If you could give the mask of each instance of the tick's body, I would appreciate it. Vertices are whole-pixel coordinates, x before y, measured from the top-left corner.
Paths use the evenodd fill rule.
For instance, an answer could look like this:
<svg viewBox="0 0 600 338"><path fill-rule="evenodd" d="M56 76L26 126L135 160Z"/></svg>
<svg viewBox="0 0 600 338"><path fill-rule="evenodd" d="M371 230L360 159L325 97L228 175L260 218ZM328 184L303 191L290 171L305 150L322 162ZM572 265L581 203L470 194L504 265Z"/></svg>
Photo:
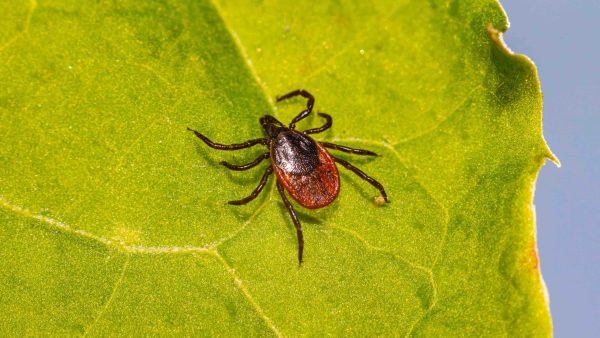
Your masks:
<svg viewBox="0 0 600 338"><path fill-rule="evenodd" d="M286 128L270 143L270 154L272 154L272 166L278 181L291 196L301 205L310 209L322 208L330 204L338 196L340 184L338 172L331 155L320 145L309 137L298 132Z"/></svg>
<svg viewBox="0 0 600 338"><path fill-rule="evenodd" d="M288 192L300 205L310 209L322 208L333 202L339 193L340 185L339 176L335 162L339 163L379 189L382 196L388 202L384 188L380 183L346 161L332 156L327 152L326 148L334 149L354 154L376 156L372 151L351 148L324 142L318 142L312 139L309 134L319 133L331 127L333 121L328 114L318 113L328 121L321 127L299 132L295 130L295 124L310 114L314 103L314 97L309 93L303 90L297 90L278 98L279 101L299 95L308 99L307 108L294 118L288 128L269 114L259 120L269 137L251 140L240 144L225 145L212 142L199 132L195 131L196 136L213 148L223 150L234 150L246 148L259 144L267 145L269 152L263 154L253 161L244 165L233 165L223 161L221 164L232 170L247 170L257 165L265 159L270 158L272 166L267 167L256 189L247 197L241 200L232 201L228 204L237 205L245 204L254 199L262 191L270 174L275 172L278 190L291 216L297 231L299 248L298 255L299 262L302 263L303 248L304 244L301 225L291 204L285 195L284 190Z"/></svg>

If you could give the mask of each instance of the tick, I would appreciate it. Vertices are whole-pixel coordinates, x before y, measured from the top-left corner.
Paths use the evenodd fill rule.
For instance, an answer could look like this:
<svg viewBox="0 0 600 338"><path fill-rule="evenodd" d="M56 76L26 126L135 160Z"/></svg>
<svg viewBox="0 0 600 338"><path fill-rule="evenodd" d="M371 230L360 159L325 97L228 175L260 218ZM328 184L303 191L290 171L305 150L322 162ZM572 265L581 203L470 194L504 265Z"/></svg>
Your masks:
<svg viewBox="0 0 600 338"><path fill-rule="evenodd" d="M250 169L260 164L264 160L269 159L271 163L265 170L258 185L250 195L242 199L227 202L232 205L243 205L255 199L265 186L270 175L274 172L277 180L277 189L291 217L297 232L299 265L302 263L304 242L302 228L293 206L286 196L285 191L303 207L310 209L322 208L332 203L339 194L340 186L340 177L335 163L338 163L378 189L385 202L389 203L384 187L377 181L358 168L346 161L331 155L326 149L331 149L358 155L377 156L377 154L369 150L357 149L332 143L316 141L308 135L320 133L332 127L332 119L330 115L323 113L317 113L327 121L322 127L300 131L296 131L296 123L307 117L312 111L315 99L309 92L299 89L277 98L277 102L297 96L301 96L307 99L306 108L295 117L287 127L271 115L265 115L259 120L268 137L249 140L243 143L227 145L215 143L199 132L188 128L192 132L205 143L212 148L220 150L236 150L248 148L259 144L267 147L268 151L249 163L241 165L235 165L221 160L220 164L232 170L241 171Z"/></svg>

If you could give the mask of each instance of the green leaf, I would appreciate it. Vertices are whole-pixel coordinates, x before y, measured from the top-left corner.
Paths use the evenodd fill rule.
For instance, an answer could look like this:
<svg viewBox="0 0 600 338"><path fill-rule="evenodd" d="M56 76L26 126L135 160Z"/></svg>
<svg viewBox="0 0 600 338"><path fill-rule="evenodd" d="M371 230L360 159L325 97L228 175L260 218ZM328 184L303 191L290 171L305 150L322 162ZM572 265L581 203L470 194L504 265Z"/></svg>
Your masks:
<svg viewBox="0 0 600 338"><path fill-rule="evenodd" d="M127 335L209 335L550 336L551 323L537 260L532 197L535 178L546 157L553 158L541 135L541 90L533 62L507 51L499 36L509 25L497 1L395 1L371 3L360 1L310 3L218 1L5 1L0 4L0 128L3 145L0 149L0 312L0 331L5 335ZM316 95L316 109L333 115L333 128L315 138L377 151L383 157L371 158L340 154L383 183L392 202L381 207L372 201L378 191L341 167L342 188L339 198L327 208L308 211L297 206L305 235L305 264L298 268L296 235L292 223L271 181L259 199L239 208L225 203L248 195L257 184L262 169L233 173L216 164L222 160L244 164L266 150L261 147L235 152L213 151L185 129L189 126L224 144L263 136L258 118L267 113L287 122L304 107L302 99L274 105L274 96L303 87ZM300 129L324 123L315 115L300 123Z"/></svg>

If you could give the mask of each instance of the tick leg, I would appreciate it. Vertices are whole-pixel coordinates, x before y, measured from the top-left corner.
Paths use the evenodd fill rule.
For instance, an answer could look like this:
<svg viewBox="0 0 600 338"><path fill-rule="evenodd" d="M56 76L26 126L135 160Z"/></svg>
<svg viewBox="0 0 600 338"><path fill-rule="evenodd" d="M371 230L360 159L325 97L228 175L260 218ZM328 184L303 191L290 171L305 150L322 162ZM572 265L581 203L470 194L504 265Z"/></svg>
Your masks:
<svg viewBox="0 0 600 338"><path fill-rule="evenodd" d="M359 176L359 177L368 182L379 190L386 203L389 203L389 201L386 193L383 186L377 181L359 169L348 162L342 159L337 158L332 156L332 158L346 168L350 170Z"/></svg>
<svg viewBox="0 0 600 338"><path fill-rule="evenodd" d="M267 181L268 177L272 172L273 170L271 166L269 166L265 171L258 185L255 189L250 195L245 198L239 200L229 201L228 204L233 205L243 205L251 201L257 197L258 195L263 189Z"/></svg>
<svg viewBox="0 0 600 338"><path fill-rule="evenodd" d="M324 142L318 142L322 145L327 148L333 149L353 154L362 155L373 156L377 156L379 155L371 151L367 150L352 148L340 145Z"/></svg>
<svg viewBox="0 0 600 338"><path fill-rule="evenodd" d="M301 96L307 99L306 109L304 110L291 121L289 128L293 130L295 128L295 124L306 117L310 114L313 108L314 104L314 99L313 95L306 91L302 89L296 90L276 98L277 102L297 96Z"/></svg>
<svg viewBox="0 0 600 338"><path fill-rule="evenodd" d="M328 129L332 126L332 119L330 115L323 113L318 113L318 115L325 118L326 119L326 123L322 126L318 128L314 128L301 132L306 135L309 134L313 134L322 132Z"/></svg>
<svg viewBox="0 0 600 338"><path fill-rule="evenodd" d="M269 153L263 153L257 158L251 162L243 165L234 165L229 163L225 161L221 161L220 164L232 170L238 171L242 171L250 169L254 167L260 163L265 159L269 158Z"/></svg>
<svg viewBox="0 0 600 338"><path fill-rule="evenodd" d="M278 181L277 184L277 188L286 207L292 219L297 232L298 248L298 257L299 265L303 264L302 263L303 252L304 242L303 234L301 225L298 219L293 207L285 195L284 189Z"/></svg>
<svg viewBox="0 0 600 338"><path fill-rule="evenodd" d="M266 145L267 143L267 138L256 139L250 140L242 143L236 144L226 145L213 142L205 136L197 131L187 128L189 130L193 132L199 138L212 148L222 150L235 150L247 148L251 147L257 144L261 144Z"/></svg>

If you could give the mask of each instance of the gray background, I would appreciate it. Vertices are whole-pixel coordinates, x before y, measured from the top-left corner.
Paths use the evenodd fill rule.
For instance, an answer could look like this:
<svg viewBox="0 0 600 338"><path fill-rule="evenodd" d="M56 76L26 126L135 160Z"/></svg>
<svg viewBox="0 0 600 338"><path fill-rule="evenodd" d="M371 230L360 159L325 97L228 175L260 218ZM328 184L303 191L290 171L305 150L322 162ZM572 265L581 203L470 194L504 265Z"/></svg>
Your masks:
<svg viewBox="0 0 600 338"><path fill-rule="evenodd" d="M544 133L549 146L563 164L560 169L549 163L543 167L538 179L535 197L538 244L542 273L548 289L556 337L600 337L600 251L599 208L600 122L600 0L501 0L511 24L504 38L508 46L517 53L528 55L537 64L544 98Z"/></svg>

